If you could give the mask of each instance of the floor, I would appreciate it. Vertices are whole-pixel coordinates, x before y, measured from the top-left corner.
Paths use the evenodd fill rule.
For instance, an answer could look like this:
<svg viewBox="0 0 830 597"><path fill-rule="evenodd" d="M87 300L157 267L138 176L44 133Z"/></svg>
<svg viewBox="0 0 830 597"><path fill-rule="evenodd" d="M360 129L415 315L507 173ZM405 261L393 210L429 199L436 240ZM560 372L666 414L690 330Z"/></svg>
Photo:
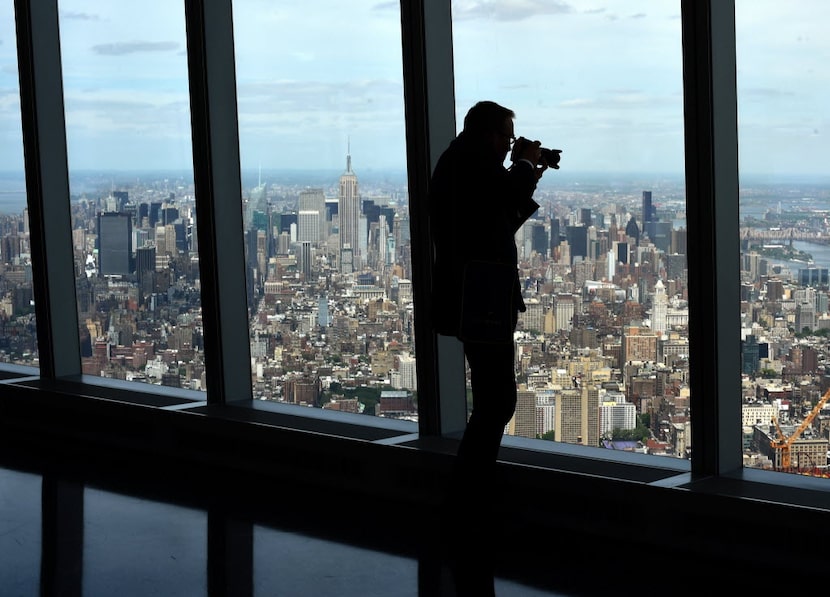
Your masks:
<svg viewBox="0 0 830 597"><path fill-rule="evenodd" d="M9 597L44 595L76 595L88 597L193 597L197 595L387 597L474 595L508 597L533 597L588 594L573 577L565 579L566 564L550 562L548 567L564 572L546 575L554 587L521 578L521 566L496 562L491 570L476 557L465 565L453 565L442 532L423 527L422 519L409 513L385 511L384 504L291 492L274 501L271 493L246 493L243 500L224 500L220 495L204 496L206 485L180 474L165 475L118 471L109 464L111 474L102 473L94 464L40 465L5 457L0 466L0 596ZM506 537L501 537L502 553L519 553ZM539 562L526 562L539 572Z"/></svg>

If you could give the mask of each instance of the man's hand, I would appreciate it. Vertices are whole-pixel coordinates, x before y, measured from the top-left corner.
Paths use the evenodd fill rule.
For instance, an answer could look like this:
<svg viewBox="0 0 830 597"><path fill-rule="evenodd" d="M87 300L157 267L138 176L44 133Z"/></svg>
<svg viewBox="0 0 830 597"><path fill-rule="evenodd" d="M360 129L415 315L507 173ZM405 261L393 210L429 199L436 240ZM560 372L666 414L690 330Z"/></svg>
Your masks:
<svg viewBox="0 0 830 597"><path fill-rule="evenodd" d="M514 163L521 160L526 160L535 166L539 163L541 156L541 141L531 141L523 137L519 137L514 143L510 160Z"/></svg>

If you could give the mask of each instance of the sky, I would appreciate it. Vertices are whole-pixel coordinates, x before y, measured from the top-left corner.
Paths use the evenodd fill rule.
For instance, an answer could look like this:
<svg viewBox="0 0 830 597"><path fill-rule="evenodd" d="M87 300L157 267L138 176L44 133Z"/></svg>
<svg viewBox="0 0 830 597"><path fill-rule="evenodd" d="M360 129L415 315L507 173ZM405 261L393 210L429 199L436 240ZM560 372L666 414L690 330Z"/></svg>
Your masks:
<svg viewBox="0 0 830 597"><path fill-rule="evenodd" d="M515 132L562 150L562 168L572 172L653 172L682 175L684 160L680 0L453 0L453 53L458 123L472 103L489 98L516 110ZM405 168L405 148L399 3L380 0L316 0L309 2L262 0L234 0L234 30L241 160L245 169L345 169L347 152L356 172ZM183 1L59 0L62 61L70 170L191 169L190 128ZM798 175L826 174L830 158L830 38L823 33L830 22L830 3L823 0L737 0L739 153L741 172ZM22 148L12 0L0 0L0 171L22 170Z"/></svg>

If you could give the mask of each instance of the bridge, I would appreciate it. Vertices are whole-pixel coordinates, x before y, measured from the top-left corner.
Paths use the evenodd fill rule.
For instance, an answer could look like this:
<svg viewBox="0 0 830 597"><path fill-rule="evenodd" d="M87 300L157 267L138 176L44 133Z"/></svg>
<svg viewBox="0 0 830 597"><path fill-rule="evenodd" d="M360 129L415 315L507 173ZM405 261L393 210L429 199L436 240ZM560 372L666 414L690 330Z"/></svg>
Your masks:
<svg viewBox="0 0 830 597"><path fill-rule="evenodd" d="M791 241L807 241L820 244L830 244L830 233L787 227L766 229L750 227L740 227L740 236L741 240L754 240L779 244L785 244Z"/></svg>

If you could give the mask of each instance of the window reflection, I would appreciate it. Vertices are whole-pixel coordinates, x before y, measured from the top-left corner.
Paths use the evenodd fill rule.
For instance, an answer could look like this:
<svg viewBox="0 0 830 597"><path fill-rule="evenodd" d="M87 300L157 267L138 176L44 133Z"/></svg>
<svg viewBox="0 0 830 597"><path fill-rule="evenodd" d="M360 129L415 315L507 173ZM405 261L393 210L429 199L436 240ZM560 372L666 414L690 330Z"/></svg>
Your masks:
<svg viewBox="0 0 830 597"><path fill-rule="evenodd" d="M0 362L37 366L38 358L32 277L32 267L23 155L19 86L15 40L15 23L13 1L3 0L0 4L0 42L0 80L0 170Z"/></svg>
<svg viewBox="0 0 830 597"><path fill-rule="evenodd" d="M506 434L688 459L691 450L688 325L680 3L676 2L609 2L601 10L578 3L556 3L540 9L506 4L495 6L457 0L452 2L457 122L459 129L467 110L478 100L493 100L516 111L515 133L563 150L560 170L546 172L534 196L541 207L516 235L527 312L521 314L516 339L518 406Z"/></svg>
<svg viewBox="0 0 830 597"><path fill-rule="evenodd" d="M783 7L773 2L736 0L736 37L739 134L741 267L742 429L745 467L828 477L828 381L826 367L830 321L828 274L830 263L828 216L830 212L830 178L827 167L830 150L823 137L830 114L826 101L826 58L830 49L821 30L830 17L830 7L821 2L801 1Z"/></svg>
<svg viewBox="0 0 830 597"><path fill-rule="evenodd" d="M416 417L415 361L401 54L400 10L396 3L330 1L298 6L247 1L234 2L240 140L254 398L340 411L409 419Z"/></svg>
<svg viewBox="0 0 830 597"><path fill-rule="evenodd" d="M205 381L200 305L198 248L194 204L184 11L183 3L156 0L139 4L62 0L59 4L74 252L83 374L201 390Z"/></svg>

